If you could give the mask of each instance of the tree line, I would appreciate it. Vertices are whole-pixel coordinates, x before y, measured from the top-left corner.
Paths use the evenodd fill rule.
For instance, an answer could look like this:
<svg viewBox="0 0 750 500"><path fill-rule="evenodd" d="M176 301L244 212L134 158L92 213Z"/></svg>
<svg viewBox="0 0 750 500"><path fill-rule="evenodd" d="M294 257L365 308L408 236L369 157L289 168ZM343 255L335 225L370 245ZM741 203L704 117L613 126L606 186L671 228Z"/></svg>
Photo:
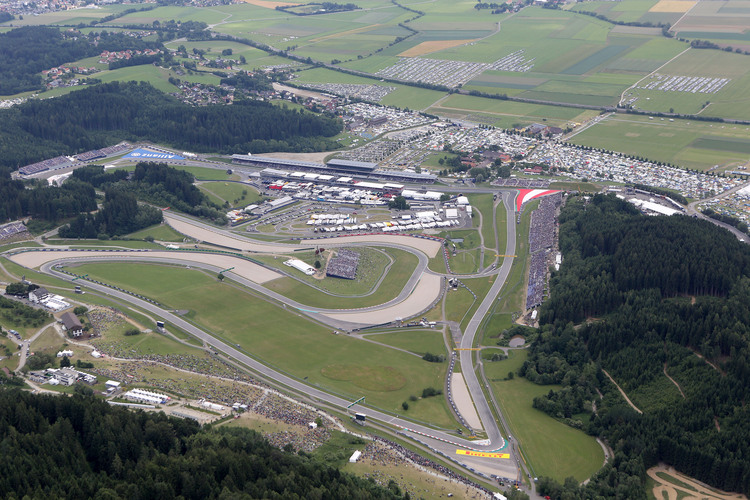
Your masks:
<svg viewBox="0 0 750 500"><path fill-rule="evenodd" d="M106 146L124 140L147 140L202 152L239 153L261 153L275 150L298 151L315 151L337 148L339 143L329 138L343 129L340 120L299 110L284 109L265 102L242 100L232 105L193 107L161 92L144 82L113 82L80 90L54 99L30 101L6 110L0 110L0 166L15 168L56 155L77 153Z"/></svg>
<svg viewBox="0 0 750 500"><path fill-rule="evenodd" d="M58 498L63 499L89 498L98 500L159 498L164 500L173 499L327 498L334 499L366 498L373 499L396 499L409 497L328 465L304 452L295 454L274 448L257 432L245 428L228 427L202 429L193 421L116 407L86 395L86 387L82 386L72 397L37 395L15 389L0 389L0 438L6 457L12 462L0 472L0 496L9 500Z"/></svg>
<svg viewBox="0 0 750 500"><path fill-rule="evenodd" d="M614 459L582 487L573 480L560 484L547 478L540 479L537 492L557 498L645 498L645 470L662 461L695 478L725 490L750 493L750 417L746 402L750 396L750 251L729 234L705 221L686 217L647 217L634 212L628 204L611 196L596 195L587 203L581 198L569 202L560 215L560 243L565 261L551 281L551 298L540 310L541 329L519 374L540 385L557 384L563 386L533 400L535 407L566 423L606 440L615 451ZM606 370L643 413L630 407L602 371Z"/></svg>

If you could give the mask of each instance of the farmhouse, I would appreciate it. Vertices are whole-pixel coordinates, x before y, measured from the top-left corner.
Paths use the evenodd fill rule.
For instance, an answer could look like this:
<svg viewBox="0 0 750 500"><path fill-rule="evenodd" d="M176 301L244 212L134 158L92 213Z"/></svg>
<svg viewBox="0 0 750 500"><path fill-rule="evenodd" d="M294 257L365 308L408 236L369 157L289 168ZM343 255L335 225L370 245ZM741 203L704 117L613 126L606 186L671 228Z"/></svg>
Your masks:
<svg viewBox="0 0 750 500"><path fill-rule="evenodd" d="M81 324L76 315L70 312L67 312L61 315L60 320L63 324L65 330L69 332L69 334L75 337L81 336L83 332L83 328Z"/></svg>

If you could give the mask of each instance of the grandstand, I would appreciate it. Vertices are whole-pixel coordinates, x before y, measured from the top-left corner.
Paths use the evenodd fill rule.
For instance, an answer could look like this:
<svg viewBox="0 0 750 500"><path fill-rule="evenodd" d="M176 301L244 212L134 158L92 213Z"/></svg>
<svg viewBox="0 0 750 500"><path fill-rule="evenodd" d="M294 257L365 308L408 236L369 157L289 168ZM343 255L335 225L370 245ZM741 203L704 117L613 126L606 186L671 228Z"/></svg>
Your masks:
<svg viewBox="0 0 750 500"><path fill-rule="evenodd" d="M80 161L88 161L113 155L122 152L126 151L132 147L128 142L124 142L117 145L95 150L88 151L74 156Z"/></svg>
<svg viewBox="0 0 750 500"><path fill-rule="evenodd" d="M61 156L49 159L19 168L19 173L26 176L35 174L46 171L65 167L71 165L72 161L67 157Z"/></svg>
<svg viewBox="0 0 750 500"><path fill-rule="evenodd" d="M0 241L15 239L22 239L30 236L25 225L19 221L15 221L7 224L0 225Z"/></svg>
<svg viewBox="0 0 750 500"><path fill-rule="evenodd" d="M436 175L402 171L376 170L376 163L336 159L331 160L326 164L303 161L282 159L251 155L233 154L232 164L263 168L267 171L286 171L316 173L326 175L339 176L343 175L360 178L380 179L391 182L434 183L437 179Z"/></svg>
<svg viewBox="0 0 750 500"><path fill-rule="evenodd" d="M355 279L360 257L360 253L345 249L338 249L336 257L330 259L327 266L326 275L332 277L348 279Z"/></svg>

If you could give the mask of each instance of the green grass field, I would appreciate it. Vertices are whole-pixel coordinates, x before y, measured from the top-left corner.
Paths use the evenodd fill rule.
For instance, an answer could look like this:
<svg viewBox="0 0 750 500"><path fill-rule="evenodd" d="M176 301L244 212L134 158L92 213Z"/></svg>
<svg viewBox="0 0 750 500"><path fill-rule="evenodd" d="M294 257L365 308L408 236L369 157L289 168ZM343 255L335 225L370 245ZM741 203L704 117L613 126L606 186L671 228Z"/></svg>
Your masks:
<svg viewBox="0 0 750 500"><path fill-rule="evenodd" d="M199 167L180 165L171 165L178 170L183 170L190 173L199 181L225 181L229 180L232 181L239 180L239 176L236 174L227 174L225 170L205 167ZM117 167L117 169L132 171L136 168L133 164L129 166Z"/></svg>
<svg viewBox="0 0 750 500"><path fill-rule="evenodd" d="M493 198L491 194L478 194L469 196L469 200L474 209L479 211L482 216L481 232L485 248L491 249L495 249L495 237L496 235L493 223ZM475 218L479 217L475 214Z"/></svg>
<svg viewBox="0 0 750 500"><path fill-rule="evenodd" d="M181 242L184 240L184 236L178 233L166 224L159 224L127 235L128 238L139 239L143 239L149 237L151 237L158 241L177 242Z"/></svg>
<svg viewBox="0 0 750 500"><path fill-rule="evenodd" d="M446 354L446 350L442 332L438 330L417 330L405 328L400 331L387 333L371 334L364 335L368 339L395 347L408 350L421 356L428 352L434 354Z"/></svg>
<svg viewBox="0 0 750 500"><path fill-rule="evenodd" d="M570 139L575 144L586 145L623 152L632 155L645 157L652 160L671 163L689 168L706 170L716 165L729 166L738 162L744 163L750 160L750 126L729 124L711 123L677 119L672 121L655 118L651 121L648 116L625 115L619 114L606 119Z"/></svg>
<svg viewBox="0 0 750 500"><path fill-rule="evenodd" d="M557 386L543 386L534 384L521 377L515 377L511 380L504 380L509 372L517 372L527 355L526 351L511 351L508 359L497 362L484 362L484 369L492 390L497 398L509 423L512 436L519 442L534 475L551 477L561 482L571 475L579 482L588 478L602 466L604 458L603 451L594 438L570 427L533 408L533 398L548 393L550 389L557 389Z"/></svg>
<svg viewBox="0 0 750 500"><path fill-rule="evenodd" d="M428 109L429 113L459 118L471 119L492 125L501 128L512 128L521 127L532 123L545 121L549 124L563 127L572 122L581 122L583 116L588 116L589 112L580 109L557 106L552 106L508 101L456 94L452 94L441 102Z"/></svg>
<svg viewBox="0 0 750 500"><path fill-rule="evenodd" d="M415 270L418 261L414 255L399 249L386 248L382 249L356 249L362 254L362 265L369 268L360 270L360 279L350 280L328 277L321 280L299 274L299 280L288 277L280 278L265 284L266 287L300 303L313 307L334 308L351 308L366 307L381 304L396 297L401 291ZM288 271L288 267L282 264L284 258L275 260L274 267ZM259 257L264 262L274 262L273 257ZM293 256L305 260L305 253L298 253ZM314 261L314 255L309 252L312 257L307 259ZM319 292L325 290L335 295ZM387 272L381 282L381 277L384 272ZM380 280L379 286L375 287Z"/></svg>
<svg viewBox="0 0 750 500"><path fill-rule="evenodd" d="M33 241L22 241L20 242L11 243L3 245L0 245L0 252L4 252L15 248L28 247L40 247L40 244Z"/></svg>
<svg viewBox="0 0 750 500"><path fill-rule="evenodd" d="M186 317L231 344L239 344L250 354L277 368L300 378L308 377L309 383L330 389L347 397L355 399L364 395L369 403L390 411L401 412L400 404L412 394L419 394L424 387L441 387L446 368L445 364L428 363L415 356L343 335L331 335L330 329L312 322L302 315L288 311L276 305L198 271L146 264L129 265L100 263L78 266L77 270L106 282L119 283L122 287L155 298L172 308L190 310ZM408 412L409 417L443 426L455 426L454 422L443 398L429 398L415 403ZM372 379L382 380L383 387L373 387ZM366 379L360 375L365 370L371 375Z"/></svg>
<svg viewBox="0 0 750 500"><path fill-rule="evenodd" d="M222 206L227 201L231 207L244 207L258 201L261 197L256 189L245 184L233 182L204 182L199 184L199 188L211 197L212 201Z"/></svg>

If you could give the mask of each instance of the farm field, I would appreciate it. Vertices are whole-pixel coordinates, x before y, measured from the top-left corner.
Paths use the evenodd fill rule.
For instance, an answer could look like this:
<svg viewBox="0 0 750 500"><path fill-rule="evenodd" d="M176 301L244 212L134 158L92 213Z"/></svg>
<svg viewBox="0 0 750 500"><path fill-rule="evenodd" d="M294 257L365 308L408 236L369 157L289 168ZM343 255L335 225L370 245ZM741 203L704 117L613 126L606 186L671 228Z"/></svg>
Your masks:
<svg viewBox="0 0 750 500"><path fill-rule="evenodd" d="M395 87L395 90L391 92L381 100L381 104L415 110L421 110L427 108L447 94L443 92L413 87L386 82L382 82L375 78L370 78L347 74L323 68L313 68L308 70L304 70L297 73L298 77L295 81L302 83L332 83L353 84L374 85Z"/></svg>
<svg viewBox="0 0 750 500"><path fill-rule="evenodd" d="M214 277L198 271L145 264L97 264L80 265L77 270L103 281L117 283L122 287L154 297L171 307L191 311L184 317L201 325L230 344L238 343L254 356L272 366L300 378L307 377L311 384L323 386L352 399L366 396L369 403L389 411L401 412L401 402L429 387L442 387L447 364L429 363L416 356L349 337L332 335L330 329L225 283L218 283ZM449 427L456 425L443 398L426 398L411 405L407 415L415 419Z"/></svg>
<svg viewBox="0 0 750 500"><path fill-rule="evenodd" d="M510 128L521 127L532 123L546 120L547 124L565 127L571 122L580 122L591 115L589 111L573 108L516 102L455 94L453 94L427 110L435 114L442 114L469 119L473 117L487 117L492 125L502 128Z"/></svg>
<svg viewBox="0 0 750 500"><path fill-rule="evenodd" d="M625 95L626 103L635 98L634 106L640 109L667 112L672 111L683 114L697 114L737 119L746 119L750 114L750 64L746 64L748 56L714 50L691 49L684 52L671 62L658 70L659 78L680 77L692 78L694 82L700 78L724 78L730 80L714 92L678 90L671 91L642 88L647 86L658 85L658 78L649 78L639 83L635 89L628 90Z"/></svg>
<svg viewBox="0 0 750 500"><path fill-rule="evenodd" d="M517 439L534 476L549 476L561 482L570 475L581 481L588 478L600 468L604 459L603 451L595 439L550 417L532 406L533 398L547 393L556 386L536 385L521 377L506 380L508 373L517 371L527 356L526 351L510 351L510 357L502 362L484 362L484 369L491 388L495 394L509 423L512 436Z"/></svg>
<svg viewBox="0 0 750 500"><path fill-rule="evenodd" d="M86 7L47 13L35 16L28 15L21 19L17 18L1 25L2 26L8 26L11 24L15 27L33 25L76 24L84 23L88 24L93 20L98 20L104 17L133 8L137 9L152 5L145 3L143 4L111 4L96 8L92 8Z"/></svg>
<svg viewBox="0 0 750 500"><path fill-rule="evenodd" d="M131 24L144 24L151 25L156 21L165 22L170 20L193 21L204 22L208 24L215 24L220 22L228 16L219 9L208 9L186 6L161 6L147 11L135 12L111 21L107 23L103 23L100 27L106 27L111 24L117 26Z"/></svg>
<svg viewBox="0 0 750 500"><path fill-rule="evenodd" d="M689 168L707 170L717 165L723 169L750 162L750 126L704 122L676 119L672 121L655 118L651 120L646 116L624 115L617 114L604 120L569 139L572 143L613 150L662 162L670 163Z"/></svg>

